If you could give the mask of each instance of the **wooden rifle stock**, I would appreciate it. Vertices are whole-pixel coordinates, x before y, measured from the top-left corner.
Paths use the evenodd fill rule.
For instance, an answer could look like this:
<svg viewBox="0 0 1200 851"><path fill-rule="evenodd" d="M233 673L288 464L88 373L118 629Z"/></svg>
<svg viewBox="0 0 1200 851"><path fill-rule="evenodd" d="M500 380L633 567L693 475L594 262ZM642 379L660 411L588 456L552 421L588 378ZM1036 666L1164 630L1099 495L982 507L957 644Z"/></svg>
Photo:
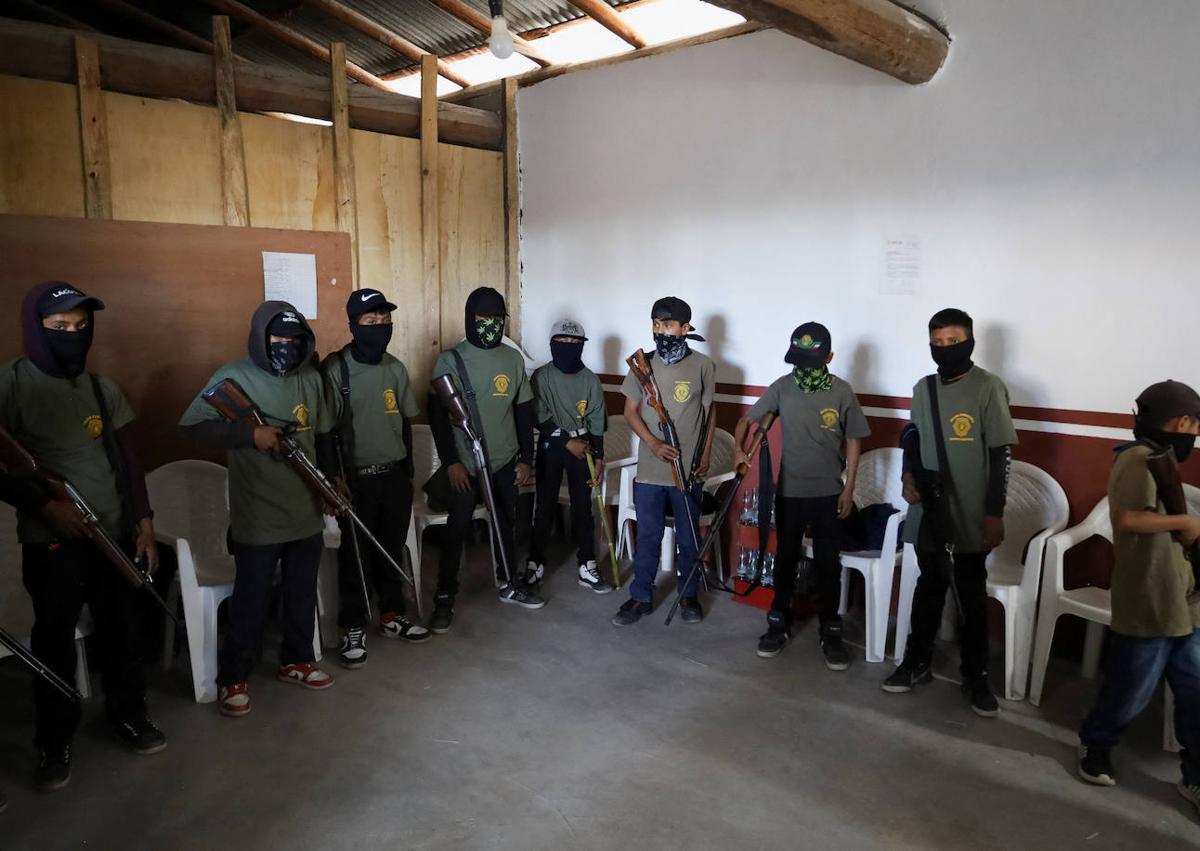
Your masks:
<svg viewBox="0 0 1200 851"><path fill-rule="evenodd" d="M662 400L660 390L643 349L639 349L625 361L643 389L646 396L646 402L656 413L664 441L677 452L677 459L671 463L674 484L679 491L687 493L691 476L684 470L682 459L682 450L676 428ZM702 435L701 440L706 436Z"/></svg>
<svg viewBox="0 0 1200 851"><path fill-rule="evenodd" d="M1173 450L1169 447L1165 449L1153 449L1146 459L1147 468L1155 482L1160 499L1168 515L1187 515L1189 511L1178 462ZM1196 588L1200 591L1200 541L1193 542L1190 546L1185 544L1175 534L1175 538L1184 548L1185 554L1191 564Z"/></svg>

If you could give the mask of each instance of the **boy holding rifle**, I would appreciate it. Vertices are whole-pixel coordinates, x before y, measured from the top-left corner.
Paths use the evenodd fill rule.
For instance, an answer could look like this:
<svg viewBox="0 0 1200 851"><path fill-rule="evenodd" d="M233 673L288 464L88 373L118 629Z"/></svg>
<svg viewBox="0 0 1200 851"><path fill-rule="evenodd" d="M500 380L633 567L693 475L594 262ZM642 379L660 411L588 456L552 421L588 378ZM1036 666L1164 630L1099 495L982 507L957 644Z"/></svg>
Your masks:
<svg viewBox="0 0 1200 851"><path fill-rule="evenodd" d="M95 313L105 308L102 302L63 282L47 282L32 288L23 299L21 315L25 356L0 368L0 426L44 468L68 479L96 513L100 526L150 574L158 567L158 557L144 477L131 436L132 409L117 384L86 371L86 362L93 338ZM72 500L55 498L34 480L16 475L19 462L5 456L5 474L0 476L0 498L17 507L24 584L32 599L35 616L31 639L32 650L59 679L73 680L76 666L75 630L84 602L89 606L100 647L106 713L118 736L136 753L149 754L164 750L167 740L148 715L138 649L136 593L90 538L89 525ZM80 719L80 707L40 678L34 685L35 743L40 755L34 781L41 791L59 790L69 782L72 738Z"/></svg>
<svg viewBox="0 0 1200 851"><path fill-rule="evenodd" d="M826 666L835 672L849 668L849 654L844 644L842 620L838 612L842 571L840 561L841 522L851 511L862 440L871 433L852 386L827 370L833 356L830 331L820 323L808 322L794 329L784 360L793 366L792 372L776 380L735 427L738 464L749 462L741 448L751 421L761 424L767 414L776 414L782 423L783 456L776 502L776 526L779 544L774 575L774 597L767 617L768 631L758 641L757 655L768 659L779 654L790 639L795 578L806 528L811 525L820 601L819 639Z"/></svg>
<svg viewBox="0 0 1200 851"><path fill-rule="evenodd" d="M558 504L559 490L564 473L568 481L573 539L577 550L578 584L598 594L610 593L614 587L600 576L596 565L594 524L591 503L592 474L589 470L587 455L592 455L597 481L603 474L603 447L607 421L603 388L597 376L582 363L582 352L586 338L582 324L564 318L553 325L550 343L552 362L541 367L533 374L532 382L536 396L539 437L536 474L537 489L536 508L526 578L531 584L540 581L544 574L544 550Z"/></svg>
<svg viewBox="0 0 1200 851"><path fill-rule="evenodd" d="M704 340L692 328L690 305L674 296L657 300L650 311L657 358L652 355L645 358L648 374L632 368L624 380L625 416L640 440L635 492L637 539L630 598L611 620L615 626L630 626L652 610L654 585L668 510L673 514L678 555L675 561L677 576L685 585L679 588L681 619L686 623L699 623L704 615L697 596L699 576L691 570L698 550L697 527L700 515L699 483L707 473L714 425L712 407L715 384L715 366L707 356L690 350L688 340ZM673 427L678 445L670 443L662 426ZM652 382L658 394L647 391L642 381Z"/></svg>
<svg viewBox="0 0 1200 851"><path fill-rule="evenodd" d="M1135 441L1117 447L1108 485L1115 562L1111 580L1112 630L1105 677L1093 708L1081 726L1078 771L1084 781L1109 787L1117 783L1110 755L1128 724L1146 707L1164 674L1175 696L1175 733L1183 749L1180 754L1182 775L1177 787L1183 797L1200 809L1200 630L1200 601L1194 576L1200 565L1188 559L1200 558L1200 517L1188 515L1177 465L1189 456L1200 428L1200 396L1189 385L1166 380L1148 387L1138 398L1134 430Z"/></svg>
<svg viewBox="0 0 1200 851"><path fill-rule="evenodd" d="M313 646L317 597L317 572L323 546L323 502L305 480L279 459L284 428L309 457L316 453L321 468L330 476L336 465L331 431L334 425L321 374L314 365L315 337L304 317L287 302L265 301L251 319L247 357L221 366L204 386L209 388L226 379L237 381L273 425L229 420L199 395L179 421L184 434L200 443L228 450L231 539L236 568L229 627L218 660L219 705L223 715L242 718L252 710L247 686L268 608L277 564L282 568L284 633L276 679L317 691L331 686L334 679L315 665Z"/></svg>

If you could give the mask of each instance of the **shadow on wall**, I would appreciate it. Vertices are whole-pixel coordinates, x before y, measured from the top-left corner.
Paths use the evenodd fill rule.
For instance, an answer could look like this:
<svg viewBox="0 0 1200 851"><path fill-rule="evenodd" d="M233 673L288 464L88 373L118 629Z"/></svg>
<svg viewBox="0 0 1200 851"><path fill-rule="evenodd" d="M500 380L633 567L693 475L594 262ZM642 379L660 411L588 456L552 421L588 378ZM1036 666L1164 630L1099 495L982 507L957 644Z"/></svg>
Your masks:
<svg viewBox="0 0 1200 851"><path fill-rule="evenodd" d="M708 320L706 327L697 331L706 338L708 356L715 362L718 381L737 385L741 385L745 382L746 374L745 369L739 364L730 361L726 355L726 345L728 338L728 321L724 315L713 315Z"/></svg>
<svg viewBox="0 0 1200 851"><path fill-rule="evenodd" d="M988 370L998 375L1008 387L1010 399L1019 399L1021 405L1038 406L1045 405L1048 397L1043 383L1025 374L1013 371L1010 367L1012 360L1009 355L1008 334L1003 325L988 325L978 339L974 360Z"/></svg>
<svg viewBox="0 0 1200 851"><path fill-rule="evenodd" d="M838 369L838 358L835 346L835 355L834 362L830 365L833 372L844 377L856 391L860 388L874 386L873 380L878 351L874 344L867 342L859 342L845 362L849 365L844 373Z"/></svg>
<svg viewBox="0 0 1200 851"><path fill-rule="evenodd" d="M626 370L624 360L631 352L624 352L624 344L622 338L616 335L608 335L602 343L603 356L602 365L602 372L613 374L624 374Z"/></svg>

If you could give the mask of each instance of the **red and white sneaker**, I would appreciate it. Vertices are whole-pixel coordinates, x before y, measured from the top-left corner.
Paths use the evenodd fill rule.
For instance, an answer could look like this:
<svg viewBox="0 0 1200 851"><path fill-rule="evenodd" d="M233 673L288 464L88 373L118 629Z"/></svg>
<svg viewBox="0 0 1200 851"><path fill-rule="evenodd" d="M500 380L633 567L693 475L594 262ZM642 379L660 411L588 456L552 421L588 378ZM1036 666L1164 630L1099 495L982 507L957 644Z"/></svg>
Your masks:
<svg viewBox="0 0 1200 851"><path fill-rule="evenodd" d="M218 694L220 713L229 717L240 717L249 714L251 707L247 683L243 682L220 687Z"/></svg>
<svg viewBox="0 0 1200 851"><path fill-rule="evenodd" d="M309 689L320 690L332 686L334 682L333 678L327 673L321 670L314 664L309 662L279 666L277 673L277 679L282 682L297 684Z"/></svg>

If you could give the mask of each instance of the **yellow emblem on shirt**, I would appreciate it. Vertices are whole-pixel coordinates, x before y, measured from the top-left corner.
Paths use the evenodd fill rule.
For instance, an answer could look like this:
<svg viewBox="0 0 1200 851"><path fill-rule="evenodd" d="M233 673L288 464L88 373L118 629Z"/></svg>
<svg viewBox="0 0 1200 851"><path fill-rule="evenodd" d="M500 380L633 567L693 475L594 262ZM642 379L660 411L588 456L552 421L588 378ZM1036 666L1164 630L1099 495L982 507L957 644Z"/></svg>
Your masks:
<svg viewBox="0 0 1200 851"><path fill-rule="evenodd" d="M586 413L588 404L586 399L578 401L575 406L578 414L578 418L582 419Z"/></svg>
<svg viewBox="0 0 1200 851"><path fill-rule="evenodd" d="M827 408L820 412L822 430L834 430L838 424L839 416L837 409Z"/></svg>
<svg viewBox="0 0 1200 851"><path fill-rule="evenodd" d="M86 417L83 422L84 427L88 436L94 439L100 437L103 431L103 422L101 417L93 414Z"/></svg>
<svg viewBox="0 0 1200 851"><path fill-rule="evenodd" d="M311 430L310 419L310 413L308 408L303 402L293 408L292 412L298 425L297 431L304 431Z"/></svg>
<svg viewBox="0 0 1200 851"><path fill-rule="evenodd" d="M396 392L392 389L387 389L383 391L383 396L385 407L385 414L398 414L398 404Z"/></svg>
<svg viewBox="0 0 1200 851"><path fill-rule="evenodd" d="M974 438L972 432L975 420L972 416L966 413L961 412L953 415L950 419L953 435L948 439L952 442L974 442Z"/></svg>
<svg viewBox="0 0 1200 851"><path fill-rule="evenodd" d="M499 374L494 377L493 382L495 391L492 396L508 397L509 393L509 389L511 384L511 380L507 375Z"/></svg>
<svg viewBox="0 0 1200 851"><path fill-rule="evenodd" d="M691 397L690 381L676 381L674 387L674 398L677 403L686 403Z"/></svg>

